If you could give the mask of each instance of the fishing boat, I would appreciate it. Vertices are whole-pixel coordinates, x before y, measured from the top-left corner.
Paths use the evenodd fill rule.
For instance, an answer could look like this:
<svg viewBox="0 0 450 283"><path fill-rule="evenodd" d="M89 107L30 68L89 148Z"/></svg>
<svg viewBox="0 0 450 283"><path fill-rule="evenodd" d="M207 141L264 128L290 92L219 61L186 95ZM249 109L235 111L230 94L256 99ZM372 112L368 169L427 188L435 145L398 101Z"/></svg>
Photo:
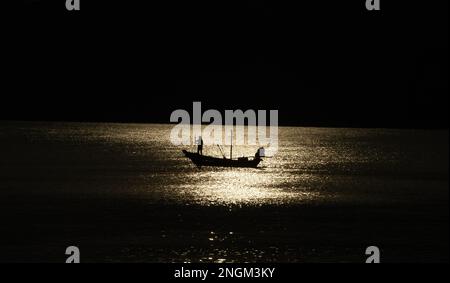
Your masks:
<svg viewBox="0 0 450 283"><path fill-rule="evenodd" d="M242 157L235 159L223 157L223 158L209 156L205 156L201 154L193 152L189 152L185 150L183 150L184 155L192 161L195 165L200 167L203 166L226 167L241 167L256 168L262 160L262 156L259 155L260 150L258 150L254 157Z"/></svg>
<svg viewBox="0 0 450 283"><path fill-rule="evenodd" d="M265 151L263 147L259 148L253 157L240 157L234 160L232 154L233 145L231 143L230 150L230 156L228 159L225 155L222 149L218 144L218 146L221 151L223 156L222 158L218 157L208 156L203 155L201 148L196 152L190 152L186 150L182 150L185 156L191 160L196 166L200 167L204 166L223 167L237 167L252 168L256 168L265 156ZM203 142L200 140L201 147L203 146Z"/></svg>

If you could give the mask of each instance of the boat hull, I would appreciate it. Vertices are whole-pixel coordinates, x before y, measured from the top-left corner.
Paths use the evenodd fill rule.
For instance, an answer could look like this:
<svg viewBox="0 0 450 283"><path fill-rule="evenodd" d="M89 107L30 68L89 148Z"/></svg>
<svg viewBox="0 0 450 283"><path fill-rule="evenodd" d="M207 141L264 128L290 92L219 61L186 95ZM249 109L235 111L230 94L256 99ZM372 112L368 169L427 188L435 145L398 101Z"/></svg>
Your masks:
<svg viewBox="0 0 450 283"><path fill-rule="evenodd" d="M261 161L262 160L258 158L252 159L234 159L220 158L201 155L197 153L190 152L183 150L184 155L192 161L195 165L200 167L202 166L225 167L235 167L252 168L256 168Z"/></svg>

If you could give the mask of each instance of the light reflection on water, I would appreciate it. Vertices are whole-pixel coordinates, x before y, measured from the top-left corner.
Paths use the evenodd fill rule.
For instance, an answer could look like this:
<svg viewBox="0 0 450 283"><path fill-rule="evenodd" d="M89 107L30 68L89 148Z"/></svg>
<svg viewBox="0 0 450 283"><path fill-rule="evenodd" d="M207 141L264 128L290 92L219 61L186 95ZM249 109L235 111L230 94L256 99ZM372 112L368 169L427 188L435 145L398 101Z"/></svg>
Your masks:
<svg viewBox="0 0 450 283"><path fill-rule="evenodd" d="M448 132L407 131L376 129L339 129L279 127L279 151L274 157L265 159L258 169L232 168L197 168L181 153L181 149L196 149L171 145L170 138L171 125L121 124L43 123L16 123L3 130L4 139L17 136L14 145L23 141L27 146L4 148L16 158L9 161L12 167L16 159L20 168L20 158L45 161L36 163L37 170L46 170L47 176L66 174L58 169L70 166L70 173L67 177L77 176L86 182L86 186L76 186L77 191L85 190L89 193L130 195L152 202L160 200L184 204L219 205L256 205L313 202L328 200L338 201L354 196L359 199L373 199L388 183L395 181L390 176L416 177L428 172L445 176L449 161L443 151L448 151L448 145L435 151L435 140L448 141ZM235 146L233 156L253 156L259 146ZM205 155L222 156L217 147L209 146L203 149ZM405 187L418 182L404 177Z"/></svg>
<svg viewBox="0 0 450 283"><path fill-rule="evenodd" d="M265 159L258 169L231 168L197 168L182 154L181 149L196 149L171 145L170 138L171 125L125 124L39 123L4 124L0 136L4 140L15 138L14 143L6 144L3 148L11 157L7 164L11 168L24 168L24 159L29 169L44 173L38 176L56 176L60 179L70 180L76 177L77 183L65 182L65 186L58 188L58 192L64 192L62 188L90 194L100 194L130 196L151 202L165 201L183 204L220 205L254 205L336 201L352 198L374 200L379 195L393 193L384 189L390 186L407 189L418 184L417 176L446 178L448 168L448 132L438 132L374 129L340 129L279 127L279 152L272 158ZM253 156L259 146L235 146L233 156ZM204 147L204 155L222 156L216 146ZM84 185L80 186L80 179Z"/></svg>
<svg viewBox="0 0 450 283"><path fill-rule="evenodd" d="M84 240L90 234L92 247L104 242L104 250L98 256L102 261L201 262L240 262L277 261L292 262L339 254L348 255L347 246L358 240L365 244L372 231L364 222L358 227L367 228L366 233L355 232L342 246L330 247L329 243L341 230L347 240L348 232L354 230L353 206L364 207L389 207L382 222L389 221L394 207L400 207L396 212L408 212L412 204L425 204L423 211L430 209L430 204L445 202L448 197L448 131L412 131L372 129L279 128L279 150L277 155L264 160L259 169L219 168L197 168L181 153L182 147L173 146L169 140L171 125L149 125L11 122L0 124L1 186L9 195L2 200L18 215L24 214L23 209L28 209L27 222L31 216L37 227L57 227L68 218L76 222L67 224L70 229L44 230L45 242ZM251 156L256 152L257 146L234 147L234 156ZM216 146L204 149L204 154L222 156ZM125 247L119 254L109 255L111 246ZM409 215L400 223L410 223ZM373 217L373 210L368 210L367 216ZM393 242L403 244L403 237ZM316 250L316 240L320 245L320 251ZM22 205L28 199L30 205ZM334 207L340 208L338 215ZM385 230L383 225L378 232Z"/></svg>
<svg viewBox="0 0 450 283"><path fill-rule="evenodd" d="M281 186L282 179L277 177L267 169L218 169L214 170L202 168L199 172L187 175L189 182L181 186L181 192L187 196L190 196L193 200L205 205L225 204L240 205L244 204L251 205L255 205L267 203L276 204L287 203L294 200L297 202L308 201L318 197L318 193L307 189L298 187L289 189Z"/></svg>

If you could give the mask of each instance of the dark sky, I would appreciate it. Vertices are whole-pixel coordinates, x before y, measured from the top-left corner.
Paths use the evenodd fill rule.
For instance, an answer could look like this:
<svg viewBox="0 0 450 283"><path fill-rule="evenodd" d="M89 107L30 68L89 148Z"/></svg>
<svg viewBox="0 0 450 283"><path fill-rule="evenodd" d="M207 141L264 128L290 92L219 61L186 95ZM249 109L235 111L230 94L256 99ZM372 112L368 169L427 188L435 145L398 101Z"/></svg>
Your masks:
<svg viewBox="0 0 450 283"><path fill-rule="evenodd" d="M65 11L64 0L25 0L17 12L3 18L9 28L5 33L4 70L0 119L144 122L168 122L170 113L177 108L191 109L193 101L202 101L204 108L229 109L278 109L281 124L335 126L448 128L448 1L382 1L382 12L366 12L364 0L346 1L296 1L296 5L271 1L167 1L163 4L143 4L138 1L82 1L82 11L73 13Z"/></svg>

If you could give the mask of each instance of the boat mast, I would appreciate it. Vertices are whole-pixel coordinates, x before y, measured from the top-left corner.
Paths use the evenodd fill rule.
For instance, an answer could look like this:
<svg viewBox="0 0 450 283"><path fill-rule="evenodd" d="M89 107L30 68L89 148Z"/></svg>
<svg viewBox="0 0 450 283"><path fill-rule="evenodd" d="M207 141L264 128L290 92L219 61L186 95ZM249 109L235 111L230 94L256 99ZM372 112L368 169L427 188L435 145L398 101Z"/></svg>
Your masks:
<svg viewBox="0 0 450 283"><path fill-rule="evenodd" d="M232 159L232 155L233 141L233 130L231 130L231 139L230 154L230 161Z"/></svg>

